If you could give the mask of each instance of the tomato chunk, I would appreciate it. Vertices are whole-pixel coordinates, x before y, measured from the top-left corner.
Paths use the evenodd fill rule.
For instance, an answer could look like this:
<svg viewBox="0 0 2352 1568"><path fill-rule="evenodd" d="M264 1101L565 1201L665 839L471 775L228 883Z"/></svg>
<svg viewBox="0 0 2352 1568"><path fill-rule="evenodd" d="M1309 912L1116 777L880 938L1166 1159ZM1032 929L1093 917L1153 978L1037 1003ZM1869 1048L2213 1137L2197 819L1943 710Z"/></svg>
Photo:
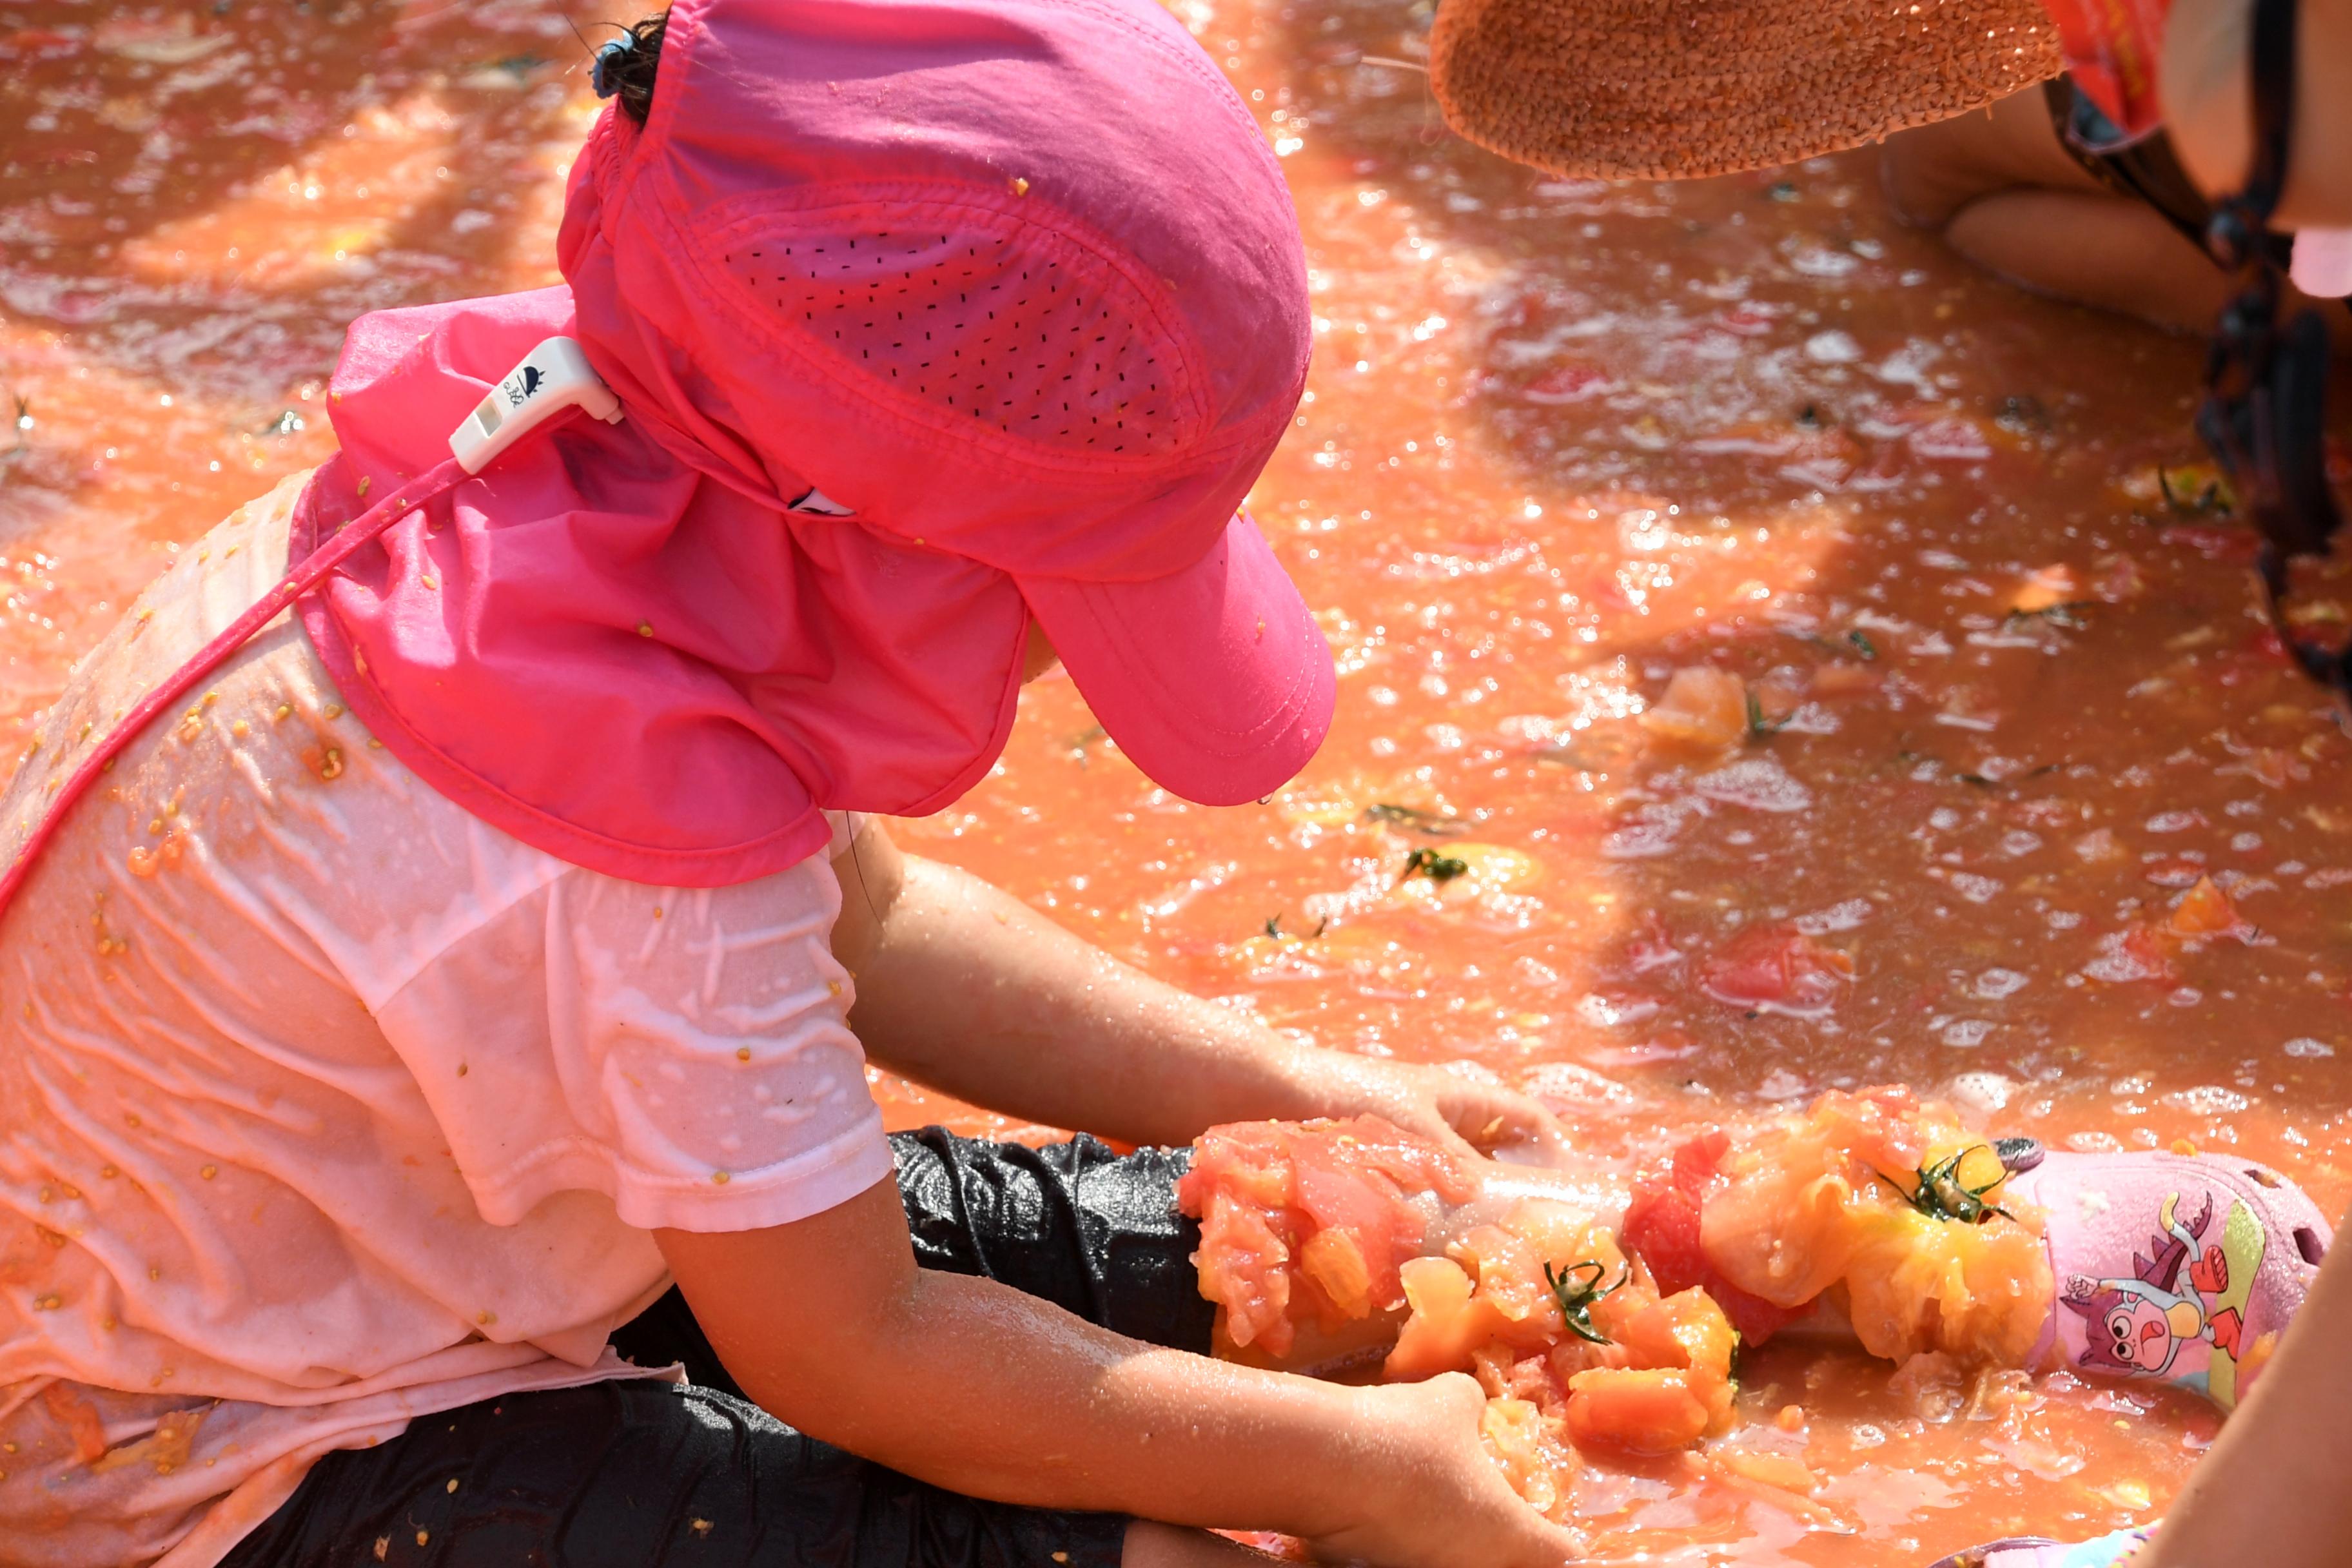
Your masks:
<svg viewBox="0 0 2352 1568"><path fill-rule="evenodd" d="M1663 696L1639 717L1642 727L1663 739L1698 747L1723 747L1739 741L1748 730L1748 691L1741 678L1706 664L1675 669Z"/></svg>
<svg viewBox="0 0 2352 1568"><path fill-rule="evenodd" d="M1294 1347L1297 1323L1309 1321L1327 1328L1405 1307L1400 1267L1422 1249L1423 1217L1405 1199L1432 1191L1458 1203L1475 1190L1451 1154L1379 1119L1362 1117L1342 1121L1245 1123L1213 1129L1197 1142L1192 1165L1177 1187L1178 1207L1202 1224L1202 1246L1196 1257L1201 1293L1220 1307L1220 1325L1232 1343L1281 1356Z"/></svg>
<svg viewBox="0 0 2352 1568"><path fill-rule="evenodd" d="M1713 999L1740 1008L1801 1017L1818 1017L1829 1012L1839 989L1856 971L1852 956L1790 928L1757 928L1743 931L1703 966L1699 987Z"/></svg>
<svg viewBox="0 0 2352 1568"><path fill-rule="evenodd" d="M1857 1336L1872 1353L1895 1360L1935 1350L1977 1363L2019 1366L2038 1336L2053 1289L2038 1214L2007 1200L2006 1172L1995 1152L1942 1106L1922 1105L1900 1089L1822 1095L1803 1115L1785 1117L1737 1142L1719 1131L1683 1146L1667 1173L1644 1176L1627 1212L1626 1245L1647 1263L1663 1289L1703 1286L1753 1344L1833 1289L1842 1291Z"/></svg>
<svg viewBox="0 0 2352 1568"><path fill-rule="evenodd" d="M2173 934L2188 937L2246 934L2252 929L2222 889L2208 876L2201 876L2173 909L2166 925Z"/></svg>
<svg viewBox="0 0 2352 1568"><path fill-rule="evenodd" d="M1718 1131L1704 1134L1675 1150L1665 1172L1645 1172L1636 1179L1622 1234L1623 1246L1645 1263L1661 1290L1669 1294L1702 1287L1718 1302L1745 1343L1763 1344L1788 1321L1790 1313L1731 1284L1708 1262L1701 1244L1701 1215L1706 1194L1720 1174L1720 1162L1731 1145L1728 1135Z"/></svg>
<svg viewBox="0 0 2352 1568"><path fill-rule="evenodd" d="M1690 1373L1678 1370L1597 1369L1581 1373L1570 1381L1565 1427L1578 1447L1614 1447L1639 1454L1664 1454L1692 1447L1706 1436L1710 1423L1708 1405L1693 1388Z"/></svg>

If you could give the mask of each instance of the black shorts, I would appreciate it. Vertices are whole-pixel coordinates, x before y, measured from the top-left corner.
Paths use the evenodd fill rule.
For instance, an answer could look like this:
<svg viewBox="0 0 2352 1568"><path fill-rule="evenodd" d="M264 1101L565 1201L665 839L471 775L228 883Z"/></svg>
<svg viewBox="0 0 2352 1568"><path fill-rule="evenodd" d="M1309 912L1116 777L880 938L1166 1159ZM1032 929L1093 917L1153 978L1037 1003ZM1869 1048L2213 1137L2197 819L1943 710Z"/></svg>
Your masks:
<svg viewBox="0 0 2352 1568"><path fill-rule="evenodd" d="M614 1348L639 1365L685 1364L689 1386L644 1380L520 1394L419 1419L391 1443L322 1458L287 1503L228 1555L223 1568L662 1568L679 1563L739 1568L1118 1568L1125 1516L1040 1510L971 1499L910 1479L796 1432L740 1396L676 1290L612 1337ZM922 1267L993 1279L1133 1339L1206 1353L1214 1310L1198 1295L1192 1258L1199 1229L1175 1213L1172 1190L1191 1152L1150 1150L1121 1157L1088 1137L1043 1149L963 1140L936 1129L893 1137L901 1195Z"/></svg>

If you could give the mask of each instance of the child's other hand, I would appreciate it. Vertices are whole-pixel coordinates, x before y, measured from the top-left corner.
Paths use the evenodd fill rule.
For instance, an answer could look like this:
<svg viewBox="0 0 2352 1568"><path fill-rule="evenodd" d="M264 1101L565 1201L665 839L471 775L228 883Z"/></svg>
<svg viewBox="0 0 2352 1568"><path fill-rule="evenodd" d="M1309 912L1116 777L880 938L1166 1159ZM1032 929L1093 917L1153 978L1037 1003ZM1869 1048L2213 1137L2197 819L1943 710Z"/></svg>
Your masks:
<svg viewBox="0 0 2352 1568"><path fill-rule="evenodd" d="M1383 1061L1319 1049L1310 1054L1303 1086L1309 1107L1302 1117L1378 1116L1465 1155L1489 1152L1505 1146L1528 1146L1536 1164L1570 1149L1569 1136L1556 1118L1532 1097L1433 1067Z"/></svg>
<svg viewBox="0 0 2352 1568"><path fill-rule="evenodd" d="M1559 1568L1576 1557L1580 1544L1571 1532L1546 1520L1514 1492L1485 1450L1478 1432L1486 1400L1476 1382L1465 1373L1447 1373L1423 1383L1368 1387L1357 1391L1364 1412L1359 1429L1367 1449L1363 1465L1345 1480L1354 1519L1310 1540L1319 1559L1369 1563L1381 1568Z"/></svg>

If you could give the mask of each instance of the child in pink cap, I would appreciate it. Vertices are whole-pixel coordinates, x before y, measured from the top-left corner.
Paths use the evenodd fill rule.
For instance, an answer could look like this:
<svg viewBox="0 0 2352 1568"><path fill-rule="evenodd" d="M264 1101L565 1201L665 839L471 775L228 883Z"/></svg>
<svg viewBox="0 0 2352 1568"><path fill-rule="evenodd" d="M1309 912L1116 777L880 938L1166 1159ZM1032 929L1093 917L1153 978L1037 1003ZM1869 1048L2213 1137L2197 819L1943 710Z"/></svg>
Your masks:
<svg viewBox="0 0 2352 1568"><path fill-rule="evenodd" d="M1480 1449L1473 1382L1351 1389L1214 1362L1171 1187L1193 1135L1223 1121L1372 1112L1438 1138L1557 1136L1539 1107L1443 1074L1311 1048L1142 976L967 875L898 853L871 815L933 812L982 778L1003 747L1020 685L1060 657L1118 744L1169 791L1215 805L1269 795L1316 751L1334 700L1327 645L1240 502L1292 416L1309 344L1302 250L1280 174L1249 115L1182 29L1146 0L686 0L599 57L607 109L572 174L556 289L372 315L354 324L333 388L338 457L244 509L184 555L79 667L0 807L13 862L0 891L0 1563L12 1568L721 1563L1169 1564L1242 1554L1193 1525L1285 1530L1370 1562L1485 1567L1559 1562L1570 1542L1515 1498ZM881 1131L868 1060L1012 1114L1146 1144L1126 1158L1087 1138L1041 1151Z"/></svg>

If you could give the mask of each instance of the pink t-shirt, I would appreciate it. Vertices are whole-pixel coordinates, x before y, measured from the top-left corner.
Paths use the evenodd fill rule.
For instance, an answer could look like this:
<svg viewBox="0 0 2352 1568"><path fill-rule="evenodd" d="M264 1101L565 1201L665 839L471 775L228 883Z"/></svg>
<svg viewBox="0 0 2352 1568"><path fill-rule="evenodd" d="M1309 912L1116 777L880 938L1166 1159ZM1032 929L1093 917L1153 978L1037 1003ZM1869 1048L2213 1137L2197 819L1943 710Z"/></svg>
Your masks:
<svg viewBox="0 0 2352 1568"><path fill-rule="evenodd" d="M739 887L687 892L623 882L562 863L478 822L424 785L351 718L297 626L281 618L229 664L182 719L152 726L78 810L0 926L0 1568L207 1568L285 1500L318 1455L392 1438L414 1417L516 1391L645 1374L611 1358L604 1339L667 1286L652 1228L730 1232L792 1222L842 1202L890 1174L890 1158L847 1016L851 982L827 946L841 894L827 857ZM0 849L12 853L77 747L268 588L283 568L290 480L192 547L79 668L0 805Z"/></svg>

